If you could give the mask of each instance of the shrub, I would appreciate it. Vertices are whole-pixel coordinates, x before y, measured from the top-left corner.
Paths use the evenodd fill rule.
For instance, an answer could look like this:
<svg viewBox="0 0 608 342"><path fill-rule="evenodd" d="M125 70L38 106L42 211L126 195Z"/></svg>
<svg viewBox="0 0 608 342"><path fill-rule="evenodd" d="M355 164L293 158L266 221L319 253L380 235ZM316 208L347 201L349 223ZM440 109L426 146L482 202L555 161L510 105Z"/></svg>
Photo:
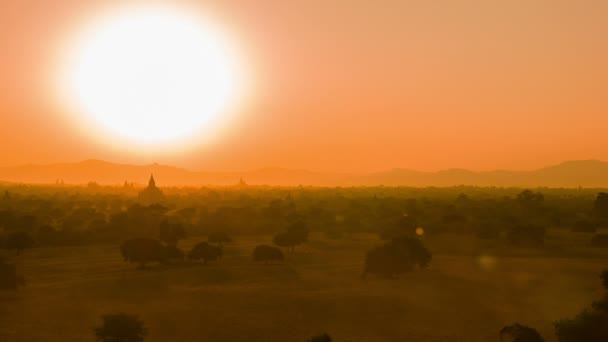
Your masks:
<svg viewBox="0 0 608 342"><path fill-rule="evenodd" d="M117 313L119 314L102 315L103 325L95 329L95 336L98 341L107 342L139 342L144 341L144 339L147 334L147 330L142 321L135 316L129 315L122 313Z"/></svg>
<svg viewBox="0 0 608 342"><path fill-rule="evenodd" d="M431 254L424 246L421 241L415 238L401 237L392 240L384 245L374 248L367 253L365 261L365 266L363 275L369 274L373 274L391 277L413 270L417 266L422 269L427 266L431 259Z"/></svg>
<svg viewBox="0 0 608 342"><path fill-rule="evenodd" d="M193 260L203 260L204 265L209 261L214 261L218 259L223 255L223 251L221 247L214 246L206 242L201 242L196 244L193 248L188 255L189 258Z"/></svg>
<svg viewBox="0 0 608 342"><path fill-rule="evenodd" d="M499 334L501 342L543 342L544 340L541 336L535 329L515 323L515 324L505 327L501 329Z"/></svg>
<svg viewBox="0 0 608 342"><path fill-rule="evenodd" d="M166 260L165 247L159 240L145 238L136 238L125 241L121 246L121 251L125 261L140 264L140 268L144 268L147 263L156 262L162 262Z"/></svg>
<svg viewBox="0 0 608 342"><path fill-rule="evenodd" d="M254 249L253 254L253 260L257 262L263 262L267 263L283 261L284 257L283 252L278 248L272 246L264 245L259 245Z"/></svg>

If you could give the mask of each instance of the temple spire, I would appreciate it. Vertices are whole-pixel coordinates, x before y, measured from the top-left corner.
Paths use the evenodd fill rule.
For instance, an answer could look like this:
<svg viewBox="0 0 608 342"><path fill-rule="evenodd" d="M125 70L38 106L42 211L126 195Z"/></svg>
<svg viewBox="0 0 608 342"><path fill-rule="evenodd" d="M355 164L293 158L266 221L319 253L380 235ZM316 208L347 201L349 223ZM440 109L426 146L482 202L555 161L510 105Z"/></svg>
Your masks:
<svg viewBox="0 0 608 342"><path fill-rule="evenodd" d="M154 178L152 173L148 184L149 189L150 188L155 188L156 186Z"/></svg>

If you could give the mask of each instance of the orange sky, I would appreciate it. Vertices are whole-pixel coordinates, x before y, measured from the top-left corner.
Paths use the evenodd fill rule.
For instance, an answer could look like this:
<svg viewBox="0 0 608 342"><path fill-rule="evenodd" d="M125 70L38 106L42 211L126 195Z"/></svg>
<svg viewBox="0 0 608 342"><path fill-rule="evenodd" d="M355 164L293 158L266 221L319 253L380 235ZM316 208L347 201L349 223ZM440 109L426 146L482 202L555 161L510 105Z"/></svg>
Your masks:
<svg viewBox="0 0 608 342"><path fill-rule="evenodd" d="M457 167L479 170L496 169L530 169L566 160L596 158L608 161L608 2L600 0L471 1L343 0L269 0L188 2L218 20L232 33L255 77L255 91L232 128L212 144L193 147L178 153L144 153L107 147L68 124L52 96L53 59L60 44L73 28L99 11L122 2L105 0L6 0L0 2L0 165L77 161L91 158L130 163L157 162L205 170L243 170L271 166L328 171L371 171L399 167L429 170Z"/></svg>

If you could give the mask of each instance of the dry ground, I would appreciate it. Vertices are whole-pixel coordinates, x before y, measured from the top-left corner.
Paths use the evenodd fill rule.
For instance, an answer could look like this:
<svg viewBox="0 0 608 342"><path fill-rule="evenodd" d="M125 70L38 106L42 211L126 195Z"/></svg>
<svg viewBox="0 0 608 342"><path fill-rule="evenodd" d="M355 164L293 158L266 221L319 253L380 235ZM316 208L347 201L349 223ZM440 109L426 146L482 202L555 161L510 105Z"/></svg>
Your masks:
<svg viewBox="0 0 608 342"><path fill-rule="evenodd" d="M259 265L251 262L250 254L255 244L268 242L270 237L235 237L235 243L227 246L225 257L218 263L206 266L186 264L156 266L143 271L123 262L116 246L41 248L32 249L15 259L27 282L27 287L17 293L0 292L0 341L93 341L93 327L98 326L102 313L125 312L139 315L149 328L149 341L303 341L310 335L328 331L336 341L497 341L500 328L515 321L538 328L548 341L554 341L552 322L560 318L571 317L602 295L599 272L608 265L606 253L589 250L584 244L587 237L557 232L548 239L547 247L541 252L525 251L513 253L497 244L488 244L453 236L444 236L426 241L434 253L430 268L392 279L360 278L365 251L380 241L372 236L356 236L340 240L331 240L315 235L307 245L295 250L284 265ZM200 239L193 238L180 244L186 250Z"/></svg>

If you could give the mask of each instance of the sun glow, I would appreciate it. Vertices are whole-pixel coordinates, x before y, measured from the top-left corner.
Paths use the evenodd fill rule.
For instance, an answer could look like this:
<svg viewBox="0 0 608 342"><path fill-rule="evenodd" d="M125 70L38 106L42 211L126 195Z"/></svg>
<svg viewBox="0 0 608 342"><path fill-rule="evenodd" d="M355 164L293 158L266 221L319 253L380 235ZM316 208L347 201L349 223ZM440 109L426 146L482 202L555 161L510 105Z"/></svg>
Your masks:
<svg viewBox="0 0 608 342"><path fill-rule="evenodd" d="M224 115L233 107L242 90L241 70L234 51L219 30L208 22L186 11L163 7L125 9L102 17L81 33L73 44L63 78L65 93L76 112L84 115L97 130L101 129L105 137L111 139L121 138L140 144L164 144L185 140L201 133L210 135Z"/></svg>

